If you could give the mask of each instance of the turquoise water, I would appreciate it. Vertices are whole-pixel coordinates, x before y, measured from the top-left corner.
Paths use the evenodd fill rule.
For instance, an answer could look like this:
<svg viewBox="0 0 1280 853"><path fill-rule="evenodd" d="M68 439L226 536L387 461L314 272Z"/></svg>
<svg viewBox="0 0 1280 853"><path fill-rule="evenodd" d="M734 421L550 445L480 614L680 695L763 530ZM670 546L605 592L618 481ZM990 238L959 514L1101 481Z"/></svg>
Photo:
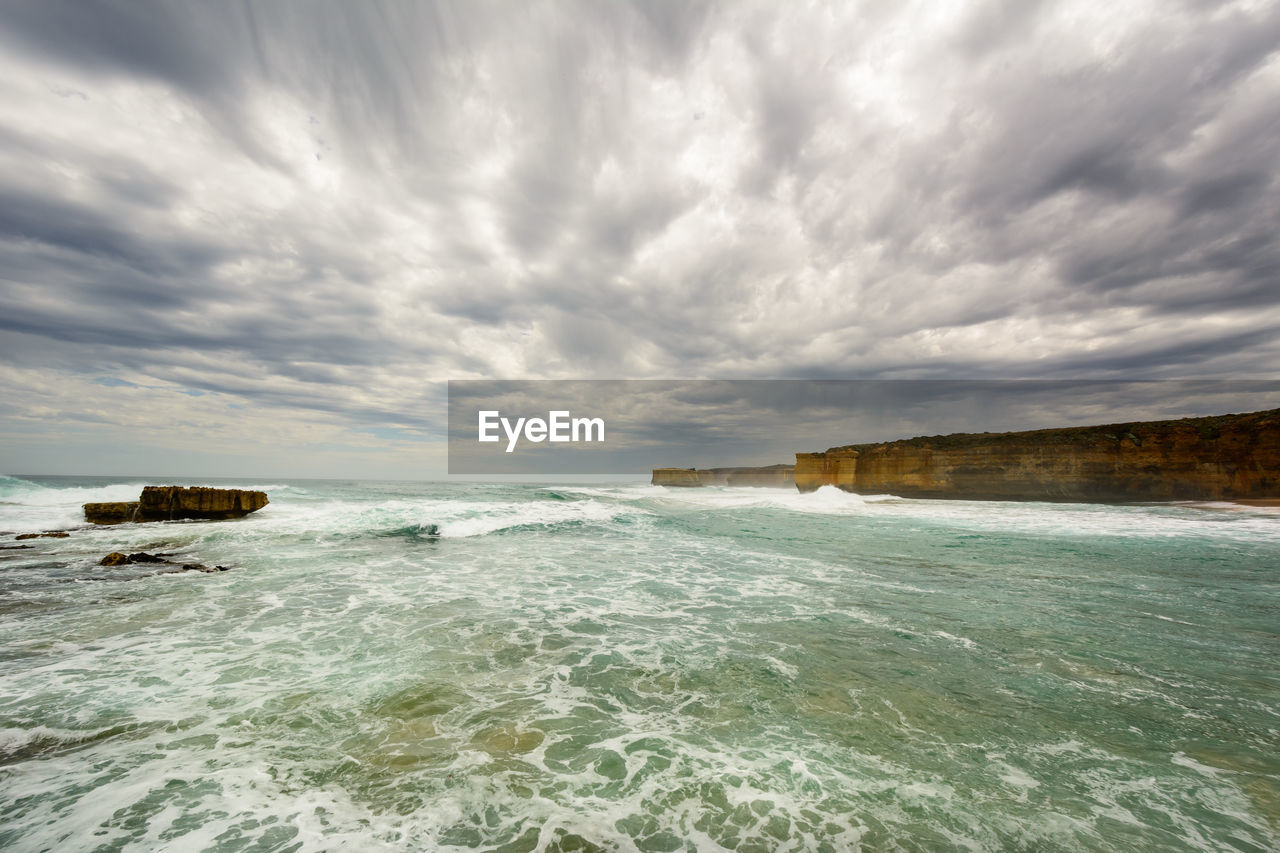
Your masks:
<svg viewBox="0 0 1280 853"><path fill-rule="evenodd" d="M0 848L20 850L962 850L1278 850L1280 827L1280 512L1215 505L1114 506L926 501L750 489L307 482L265 484L272 504L242 521L82 528L80 502L133 499L144 481L0 479L0 531L72 528L69 539L0 540ZM222 574L154 575L148 566L97 567L106 552L148 550L234 568Z"/></svg>

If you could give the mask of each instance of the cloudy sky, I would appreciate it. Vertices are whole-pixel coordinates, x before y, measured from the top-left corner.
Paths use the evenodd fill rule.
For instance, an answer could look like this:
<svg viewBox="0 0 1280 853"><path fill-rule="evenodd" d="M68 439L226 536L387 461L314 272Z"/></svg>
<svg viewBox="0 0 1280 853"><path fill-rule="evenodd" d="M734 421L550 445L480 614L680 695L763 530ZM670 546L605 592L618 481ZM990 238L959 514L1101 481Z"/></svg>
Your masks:
<svg viewBox="0 0 1280 853"><path fill-rule="evenodd" d="M413 477L443 472L445 380L493 378L1280 378L1280 2L1119 2L733 2L185 3L7 0L0 4L0 471Z"/></svg>

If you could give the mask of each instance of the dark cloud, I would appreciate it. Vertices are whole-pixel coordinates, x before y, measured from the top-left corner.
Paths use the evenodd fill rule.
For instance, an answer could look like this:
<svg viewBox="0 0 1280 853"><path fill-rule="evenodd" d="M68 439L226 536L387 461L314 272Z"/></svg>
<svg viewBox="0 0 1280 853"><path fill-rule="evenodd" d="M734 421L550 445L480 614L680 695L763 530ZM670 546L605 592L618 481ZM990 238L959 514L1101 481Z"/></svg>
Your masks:
<svg viewBox="0 0 1280 853"><path fill-rule="evenodd" d="M58 199L13 189L0 188L0 239L11 244L35 244L42 248L92 256L106 263L126 266L144 275L204 275L209 264L221 254L209 241L194 236L173 240L166 235L139 233L119 213L92 206L72 204ZM142 189L132 189L115 203L125 206L131 201L148 194L145 183ZM164 298L165 294L158 292L147 295L153 298Z"/></svg>
<svg viewBox="0 0 1280 853"><path fill-rule="evenodd" d="M129 3L119 0L15 0L4 5L5 27L10 37L5 41L38 56L98 73L133 73L206 95L226 87L239 76L238 63L228 62L219 49L228 46L226 19L206 15L197 5L168 2Z"/></svg>

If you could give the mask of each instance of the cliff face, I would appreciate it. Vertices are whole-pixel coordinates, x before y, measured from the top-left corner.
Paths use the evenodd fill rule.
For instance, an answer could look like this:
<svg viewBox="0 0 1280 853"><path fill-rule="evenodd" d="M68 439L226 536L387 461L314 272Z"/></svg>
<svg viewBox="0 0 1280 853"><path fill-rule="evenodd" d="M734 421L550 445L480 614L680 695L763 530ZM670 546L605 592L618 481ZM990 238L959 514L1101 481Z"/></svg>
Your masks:
<svg viewBox="0 0 1280 853"><path fill-rule="evenodd" d="M957 434L833 448L823 453L798 453L794 480L799 491L812 491L825 484L860 493L891 493L909 497L1056 500L1170 500L1280 497L1280 409L1240 415L992 434Z"/></svg>
<svg viewBox="0 0 1280 853"><path fill-rule="evenodd" d="M795 482L794 475L795 467L788 465L776 465L764 467L741 467L702 469L680 468L654 468L651 483L657 485L680 487L715 486L736 486L790 488Z"/></svg>
<svg viewBox="0 0 1280 853"><path fill-rule="evenodd" d="M699 481L696 469L688 468L655 468L652 472L651 484L672 487L696 487L702 485Z"/></svg>
<svg viewBox="0 0 1280 853"><path fill-rule="evenodd" d="M143 489L140 498L140 509L145 514L172 519L219 519L238 518L260 509L269 502L265 492L252 490L221 489L205 487L149 486Z"/></svg>

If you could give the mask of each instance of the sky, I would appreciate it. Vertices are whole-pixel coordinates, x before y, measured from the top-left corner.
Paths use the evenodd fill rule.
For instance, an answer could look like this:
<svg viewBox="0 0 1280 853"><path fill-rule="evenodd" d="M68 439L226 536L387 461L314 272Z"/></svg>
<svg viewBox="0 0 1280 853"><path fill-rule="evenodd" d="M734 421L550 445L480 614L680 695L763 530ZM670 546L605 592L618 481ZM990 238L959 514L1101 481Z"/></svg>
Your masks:
<svg viewBox="0 0 1280 853"><path fill-rule="evenodd" d="M1280 379L1280 2L1148 2L755 2L163 3L146 0L5 0L0 5L0 472L426 478L445 471L446 379ZM1208 404L1188 397L1180 410L1197 415ZM832 434L827 446L861 439Z"/></svg>

